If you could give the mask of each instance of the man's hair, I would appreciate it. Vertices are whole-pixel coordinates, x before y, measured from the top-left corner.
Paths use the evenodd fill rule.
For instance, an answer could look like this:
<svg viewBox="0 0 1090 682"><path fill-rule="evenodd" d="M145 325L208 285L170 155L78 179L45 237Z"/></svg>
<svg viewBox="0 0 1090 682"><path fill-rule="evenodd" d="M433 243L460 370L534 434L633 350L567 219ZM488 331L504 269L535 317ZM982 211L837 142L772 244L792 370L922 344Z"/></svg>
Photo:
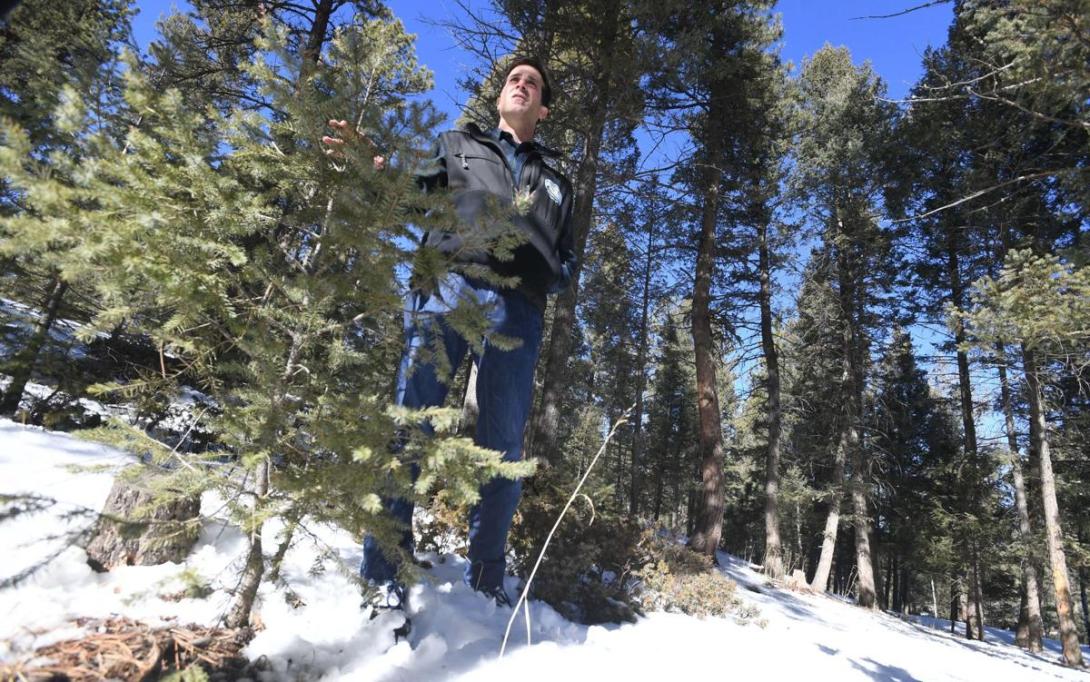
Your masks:
<svg viewBox="0 0 1090 682"><path fill-rule="evenodd" d="M510 61L503 77L503 84L505 84L512 71L519 66L526 65L535 69L541 76L542 81L541 94L542 105L548 107L551 102L552 91L548 74L542 62L535 57L524 55L513 57ZM501 83L501 90L503 86Z"/></svg>

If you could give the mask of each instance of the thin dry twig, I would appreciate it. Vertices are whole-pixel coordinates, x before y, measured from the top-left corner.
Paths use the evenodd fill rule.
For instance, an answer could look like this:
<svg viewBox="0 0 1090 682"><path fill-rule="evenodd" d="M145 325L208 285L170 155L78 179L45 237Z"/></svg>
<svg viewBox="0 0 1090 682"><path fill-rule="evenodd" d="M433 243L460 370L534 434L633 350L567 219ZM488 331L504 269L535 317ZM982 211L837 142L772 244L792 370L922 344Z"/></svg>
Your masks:
<svg viewBox="0 0 1090 682"><path fill-rule="evenodd" d="M530 623L527 598L535 575L543 560L548 547L567 511L580 493L581 489L598 460L605 451L616 432L628 419L635 406L633 405L615 422L569 498L557 518L545 541L527 580L519 599L512 609L512 614L508 622L499 654L501 659L505 652L511 629L518 614L519 606L526 606L526 614L527 640L530 641Z"/></svg>
<svg viewBox="0 0 1090 682"><path fill-rule="evenodd" d="M893 13L882 15L873 15L854 17L850 20L875 19L882 19L893 18L933 6L950 3L953 0L930 0L930 1Z"/></svg>

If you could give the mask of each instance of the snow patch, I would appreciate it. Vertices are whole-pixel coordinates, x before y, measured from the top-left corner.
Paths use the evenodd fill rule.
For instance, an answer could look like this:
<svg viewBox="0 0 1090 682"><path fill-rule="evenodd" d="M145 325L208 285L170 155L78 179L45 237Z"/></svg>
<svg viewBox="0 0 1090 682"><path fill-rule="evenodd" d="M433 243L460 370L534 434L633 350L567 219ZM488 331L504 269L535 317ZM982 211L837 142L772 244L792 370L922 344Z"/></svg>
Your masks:
<svg viewBox="0 0 1090 682"><path fill-rule="evenodd" d="M869 612L827 596L794 593L774 588L744 560L720 554L722 570L741 585L738 595L747 607L759 609L764 628L726 618L699 619L678 614L652 614L632 624L587 627L566 620L544 603L529 602L531 644L527 644L525 616L517 614L506 656L500 660L498 652L511 611L470 590L462 581L465 560L455 555L424 555L434 565L408 595L413 629L407 641L393 642L393 613L370 620L354 579L360 560L359 540L338 529L307 523L284 559L282 584L262 584L254 611L264 626L242 653L252 660L264 657L269 666L262 680L473 680L487 680L676 679L706 677L715 668L728 677L823 680L926 680L987 681L1074 680L1090 682L1090 674L1058 666L1058 643L1049 641L1045 655L1031 655L1010 645L1010 633L992 630L988 642L971 642L949 634L945 621L922 617L909 621L885 614ZM245 536L222 517L223 501L208 493L201 501L206 520L195 549L183 564L120 568L102 575L90 572L82 549L65 546L59 536L91 520L73 511L100 509L111 484L111 472L132 461L132 457L100 445L0 420L0 494L31 493L57 500L53 506L0 523L0 543L11 555L0 570L0 581L54 553L51 564L13 588L0 590L0 661L27 660L35 648L80 634L71 624L76 617L100 618L117 614L154 624L171 622L215 625L226 612L247 545ZM194 573L215 590L206 599L163 599L181 589L184 570ZM277 546L281 527L269 522L262 537L268 548ZM73 465L107 465L107 471L77 472ZM508 577L506 589L515 597L518 580Z"/></svg>

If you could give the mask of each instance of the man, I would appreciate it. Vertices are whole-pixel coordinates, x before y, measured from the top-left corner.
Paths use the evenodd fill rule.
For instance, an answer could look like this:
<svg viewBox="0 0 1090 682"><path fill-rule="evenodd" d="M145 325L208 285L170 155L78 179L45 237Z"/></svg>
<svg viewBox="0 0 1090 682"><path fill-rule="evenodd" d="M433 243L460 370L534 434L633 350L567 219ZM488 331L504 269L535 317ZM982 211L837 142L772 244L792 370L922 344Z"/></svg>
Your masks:
<svg viewBox="0 0 1090 682"><path fill-rule="evenodd" d="M518 347L504 351L486 341L478 362L476 390L479 411L475 436L477 445L502 452L507 461L521 460L523 433L532 402L533 373L541 342L546 294L558 291L569 283L575 263L570 219L573 197L569 181L543 161L557 154L532 141L538 124L547 117L552 92L544 66L535 58L519 57L510 61L497 102L497 128L485 132L473 125L440 135L435 157L418 175L425 188L448 188L458 216L469 230L491 203L511 207L511 221L525 239L508 261L484 253L463 248L458 235L437 232L426 235L424 245L448 255L454 268L440 283L410 293L406 314L406 346L397 377L396 403L415 409L443 404L450 377L440 377L436 366L418 359L420 348L429 348L437 335L443 340L451 371L460 365L470 344L447 324L444 316L463 299L476 301L487 309L492 332L520 341ZM497 478L481 487L479 503L470 511L468 563L464 580L474 589L507 606L511 603L503 588L506 539L521 492L521 481ZM370 536L365 539L361 576L382 588L381 608L403 609L405 590L396 580L397 567ZM516 288L501 288L458 273L458 265L471 264L488 266L495 274L519 277ZM387 508L406 528L400 545L412 554L412 501L391 500ZM342 141L327 137L322 140L333 147ZM330 122L333 127L344 129L343 122ZM385 162L376 156L376 168Z"/></svg>

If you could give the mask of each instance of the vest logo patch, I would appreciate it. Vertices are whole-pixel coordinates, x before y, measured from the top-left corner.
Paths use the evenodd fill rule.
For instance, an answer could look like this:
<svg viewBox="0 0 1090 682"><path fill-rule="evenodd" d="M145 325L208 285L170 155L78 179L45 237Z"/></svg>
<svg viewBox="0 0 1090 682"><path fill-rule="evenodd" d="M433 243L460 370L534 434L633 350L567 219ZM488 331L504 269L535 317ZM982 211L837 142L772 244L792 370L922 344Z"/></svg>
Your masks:
<svg viewBox="0 0 1090 682"><path fill-rule="evenodd" d="M558 184L551 179L546 179L544 183L549 196L556 204L560 205L562 200L561 192Z"/></svg>

